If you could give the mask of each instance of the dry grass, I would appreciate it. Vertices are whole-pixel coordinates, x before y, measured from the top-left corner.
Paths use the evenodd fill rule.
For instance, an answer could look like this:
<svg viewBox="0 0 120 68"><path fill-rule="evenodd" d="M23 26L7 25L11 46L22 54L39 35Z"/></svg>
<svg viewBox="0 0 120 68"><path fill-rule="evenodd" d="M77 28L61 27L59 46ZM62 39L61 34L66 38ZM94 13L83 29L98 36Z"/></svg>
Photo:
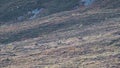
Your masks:
<svg viewBox="0 0 120 68"><path fill-rule="evenodd" d="M114 11L108 13L107 14L108 10L104 10L100 9L102 10L97 10L87 11L82 14L81 14L80 10L69 11L49 16L42 19L30 22L32 24L30 24L23 22L22 24L4 25L0 27L0 31L1 35L0 37L6 33L12 32L13 35L18 32L22 32L22 31L35 28L39 26L43 26L44 22L45 23L47 24L44 24L49 26L43 28L47 29L40 32L46 32L48 29L48 33L41 34L34 38L26 38L27 35L25 36L26 40L19 41L15 41L7 44L0 44L0 68L120 68L120 25L119 10L115 9L108 9ZM54 26L58 26L57 24L61 24L62 23L61 27L57 28ZM54 28L57 29L53 31L49 31L54 29ZM49 25L51 24L55 24L56 25ZM68 15L64 15L64 13L66 14ZM35 32L39 32L39 29L38 31ZM77 23L75 24L72 23ZM12 39L14 38L13 36Z"/></svg>

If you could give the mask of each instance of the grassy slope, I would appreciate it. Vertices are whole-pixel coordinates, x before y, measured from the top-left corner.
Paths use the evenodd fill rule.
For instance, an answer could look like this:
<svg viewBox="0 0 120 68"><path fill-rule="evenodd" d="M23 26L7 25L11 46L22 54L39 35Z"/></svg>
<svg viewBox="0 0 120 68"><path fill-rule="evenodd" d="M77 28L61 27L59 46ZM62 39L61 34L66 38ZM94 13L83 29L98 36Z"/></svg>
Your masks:
<svg viewBox="0 0 120 68"><path fill-rule="evenodd" d="M96 9L91 10L87 9L83 10L76 10L65 12L59 13L39 19L34 21L30 21L17 24L8 25L4 25L0 27L0 42L3 43L10 43L8 44L1 44L0 47L0 67L3 68L54 68L119 68L120 66L120 12L119 8L116 7L115 9L111 8L112 9L108 9L104 8L96 10ZM14 41L19 41L17 42L12 42Z"/></svg>
<svg viewBox="0 0 120 68"><path fill-rule="evenodd" d="M120 33L120 18L118 17L116 18L111 18L101 22L93 25L86 25L80 26L82 25L78 23L73 25L73 26L65 28L62 28L53 32L50 32L39 37L25 40L25 41L14 42L6 45L2 45L0 48L0 64L1 68L27 68L25 67L32 68L30 67L35 68L37 67L42 68L85 68L102 68L112 68L114 67L119 68L120 58L120 36L119 31Z"/></svg>
<svg viewBox="0 0 120 68"><path fill-rule="evenodd" d="M106 19L119 18L120 16L119 12L120 10L112 10L112 12L105 12L108 11L110 10L106 10L104 13L104 11L95 12L87 11L81 15L77 15L73 16L72 14L77 13L82 14L78 12L80 11L78 11L66 13L66 16L61 13L60 15L55 15L51 16L54 18L50 20L48 20L49 18L45 18L42 23L42 20L41 19L42 24L37 21L36 22L32 21L34 22L30 22L26 23L25 21L26 24L24 26L19 24L14 24L11 26L5 26L5 29L4 27L2 28L1 26L1 32L0 37L1 35L0 42L1 43L8 43L16 41L19 41L24 39L33 38L44 35L45 34L47 34L54 31L58 30L62 28L62 29L70 27L77 24L82 24L86 26L89 25L98 24L96 23L101 23L101 21L105 21ZM46 20L47 20L49 21L47 23ZM58 16L63 15L60 17ZM58 20L61 19L60 21ZM33 25L30 24L35 24ZM64 19L65 18L67 19Z"/></svg>

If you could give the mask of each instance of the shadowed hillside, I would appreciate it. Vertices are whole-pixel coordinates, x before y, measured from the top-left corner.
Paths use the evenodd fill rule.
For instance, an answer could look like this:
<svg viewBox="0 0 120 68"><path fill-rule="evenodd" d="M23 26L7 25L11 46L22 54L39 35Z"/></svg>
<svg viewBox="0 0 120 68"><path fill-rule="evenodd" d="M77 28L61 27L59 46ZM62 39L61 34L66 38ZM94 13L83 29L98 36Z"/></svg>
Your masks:
<svg viewBox="0 0 120 68"><path fill-rule="evenodd" d="M120 4L119 6L120 1L119 0L115 1L111 0L96 0L94 3L95 7L96 5L99 6L101 8L111 9L112 7L112 9L119 8L120 8Z"/></svg>
<svg viewBox="0 0 120 68"><path fill-rule="evenodd" d="M1 23L0 28L0 68L120 68L120 9L119 0L95 0L92 2L84 0L73 0L75 1L69 0L43 0L45 1L40 0L32 1L34 0L24 1L20 0L16 0L14 5L21 5L25 8L19 11L26 11L24 12L32 11L33 14L31 18L34 18L32 19L21 22L5 22L10 24ZM3 6L0 8L0 13L1 12L3 11L1 9L5 9L3 10L9 9L5 6L9 5L13 5L14 0L3 0L5 1L0 1L0 7ZM44 11L43 16L39 16L39 8L37 9L36 10L36 6L46 8L41 10ZM4 19L0 18L0 22ZM23 6L27 4L29 6ZM1 16L0 17L4 16L4 14ZM34 16L38 15L37 17ZM37 4L40 3L42 4ZM60 6L55 6L58 5Z"/></svg>
<svg viewBox="0 0 120 68"><path fill-rule="evenodd" d="M77 6L79 6L79 0L21 0L23 1L19 0L1 0L0 3L0 22L6 22L18 20L19 21L27 20L28 19L32 19L35 13L33 12L39 12L37 15L41 17L44 16L59 12L68 10L72 10L73 9Z"/></svg>

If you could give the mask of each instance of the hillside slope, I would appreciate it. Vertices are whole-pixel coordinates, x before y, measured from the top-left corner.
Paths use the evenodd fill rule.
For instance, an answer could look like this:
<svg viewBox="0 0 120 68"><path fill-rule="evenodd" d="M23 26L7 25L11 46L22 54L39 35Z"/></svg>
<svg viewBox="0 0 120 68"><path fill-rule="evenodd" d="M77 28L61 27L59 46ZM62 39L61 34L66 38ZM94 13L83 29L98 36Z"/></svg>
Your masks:
<svg viewBox="0 0 120 68"><path fill-rule="evenodd" d="M94 3L86 7L82 7L80 6L76 8L78 9L71 9L68 11L63 11L63 10L58 13L56 13L32 20L21 22L8 24L4 24L0 25L0 68L120 68L120 9L119 0L114 1L112 0L95 0Z"/></svg>
<svg viewBox="0 0 120 68"><path fill-rule="evenodd" d="M3 23L11 21L13 22L16 21L14 22L18 21L22 21L26 20L33 19L38 16L41 17L49 15L55 13L68 10L72 10L73 9L77 6L79 6L79 1L81 0L21 0L23 1L19 0L1 0L0 3L0 22L5 22Z"/></svg>

